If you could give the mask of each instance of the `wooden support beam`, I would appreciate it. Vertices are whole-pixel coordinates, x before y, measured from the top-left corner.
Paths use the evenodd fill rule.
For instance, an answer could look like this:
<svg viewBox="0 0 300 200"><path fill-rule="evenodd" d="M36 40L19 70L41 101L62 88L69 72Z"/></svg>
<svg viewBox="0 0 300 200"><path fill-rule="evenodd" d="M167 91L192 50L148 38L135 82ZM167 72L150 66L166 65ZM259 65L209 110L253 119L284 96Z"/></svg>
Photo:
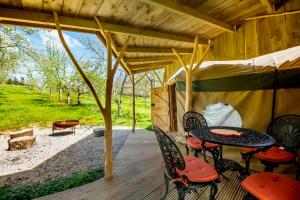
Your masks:
<svg viewBox="0 0 300 200"><path fill-rule="evenodd" d="M55 29L55 24L52 16L53 15L39 12L25 11L13 9L4 8L0 8L0 22L5 24L20 25L26 26L46 28ZM193 43L193 37L180 34L166 32L134 27L114 24L111 23L101 22L103 29L110 32L115 33L119 33L129 35L139 36L146 37L176 41L188 43ZM98 32L99 28L97 24L94 20L83 19L71 17L61 16L59 18L61 25L62 29L75 31L82 32L88 32L93 33ZM200 41L201 44L207 44L209 40L201 38Z"/></svg>
<svg viewBox="0 0 300 200"><path fill-rule="evenodd" d="M128 53L150 53L167 54L171 54L173 53L172 48L168 48L154 47L128 47L126 51ZM181 49L177 49L178 52L182 54L191 54L193 50L194 49L188 48L185 48ZM118 52L122 50L121 49L120 47L117 47L117 50Z"/></svg>
<svg viewBox="0 0 300 200"><path fill-rule="evenodd" d="M244 20L247 20L245 21L257 19L268 18L281 16L292 15L300 13L300 10L293 10L295 11L290 11L278 13L270 14L266 15L262 15L253 17L250 17Z"/></svg>
<svg viewBox="0 0 300 200"><path fill-rule="evenodd" d="M131 78L132 82L132 112L133 116L132 121L132 130L133 134L135 132L136 124L136 118L135 109L136 105L135 101L136 103L135 88L135 76L136 75L132 74L132 80Z"/></svg>
<svg viewBox="0 0 300 200"><path fill-rule="evenodd" d="M163 85L164 87L164 84L160 77L158 75L154 69L153 72L159 81L162 87Z"/></svg>
<svg viewBox="0 0 300 200"><path fill-rule="evenodd" d="M157 67L161 67L172 64L174 62L170 61L166 61L164 62L151 63L145 64L131 65L130 68L130 70L136 70L150 68Z"/></svg>
<svg viewBox="0 0 300 200"><path fill-rule="evenodd" d="M188 70L188 69L185 62L184 61L176 49L173 48L172 50L175 55L184 69L186 73Z"/></svg>
<svg viewBox="0 0 300 200"><path fill-rule="evenodd" d="M164 66L162 67L155 67L142 69L134 70L130 71L133 73L131 74L135 74L147 72L154 70L156 70L166 68Z"/></svg>
<svg viewBox="0 0 300 200"><path fill-rule="evenodd" d="M125 58L125 61L129 63L138 62L153 62L158 61L156 62L167 61L172 61L177 60L176 56L157 56L155 57L131 57Z"/></svg>
<svg viewBox="0 0 300 200"><path fill-rule="evenodd" d="M135 85L139 83L147 74L146 72L143 76L136 81L135 80Z"/></svg>
<svg viewBox="0 0 300 200"><path fill-rule="evenodd" d="M128 75L132 74L131 73L129 68L127 64L124 60L124 58L122 58L121 63L120 63L122 67L125 71L127 74ZM97 37L101 42L105 47L106 45L106 40L103 35L99 32L96 32L96 35ZM116 50L115 46L112 47L113 52L112 53L115 59L117 59L119 54ZM122 52L122 47L121 50Z"/></svg>
<svg viewBox="0 0 300 200"><path fill-rule="evenodd" d="M274 12L273 7L273 5L271 1L273 0L260 0L263 5L268 13L269 14L273 13Z"/></svg>
<svg viewBox="0 0 300 200"><path fill-rule="evenodd" d="M148 4L162 8L170 12L177 14L186 16L194 19L198 21L223 30L225 31L234 32L234 27L229 24L200 12L200 11L181 4L174 0L139 0L141 1Z"/></svg>

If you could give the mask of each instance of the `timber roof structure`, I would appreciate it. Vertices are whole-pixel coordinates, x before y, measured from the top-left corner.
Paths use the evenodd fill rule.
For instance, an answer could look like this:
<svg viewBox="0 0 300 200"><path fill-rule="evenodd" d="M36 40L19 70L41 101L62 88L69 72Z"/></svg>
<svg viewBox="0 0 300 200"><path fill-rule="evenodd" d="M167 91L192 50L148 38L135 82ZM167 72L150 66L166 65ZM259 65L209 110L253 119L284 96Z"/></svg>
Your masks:
<svg viewBox="0 0 300 200"><path fill-rule="evenodd" d="M271 13L282 4L282 0L259 0L255 1L249 0L179 0L34 0L0 0L0 19L1 23L55 29L55 23L53 17L53 10L58 13L62 29L67 30L91 33L99 34L99 27L95 20L95 16L99 20L103 29L112 33L112 38L115 44L114 54L117 55L125 41L127 35L131 35L133 39L130 40L124 57L121 62L124 69L130 74L142 72L149 70L158 69L173 63L178 58L172 53L172 48L176 48L181 55L192 54L195 36L199 35L199 44L203 45L207 45L209 40L212 39L225 32L234 32L239 25L247 18L265 14Z"/></svg>

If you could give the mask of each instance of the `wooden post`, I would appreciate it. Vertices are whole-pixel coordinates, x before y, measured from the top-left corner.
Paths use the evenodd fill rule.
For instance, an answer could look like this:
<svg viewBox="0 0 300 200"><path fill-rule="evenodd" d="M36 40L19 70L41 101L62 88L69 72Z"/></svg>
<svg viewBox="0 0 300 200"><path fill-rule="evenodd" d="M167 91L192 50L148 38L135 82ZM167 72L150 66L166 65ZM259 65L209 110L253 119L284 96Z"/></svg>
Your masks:
<svg viewBox="0 0 300 200"><path fill-rule="evenodd" d="M177 50L173 48L173 52L178 59L181 64L183 68L186 73L186 93L185 108L185 112L191 111L192 105L192 77L194 69L198 68L207 56L213 42L209 41L209 45L205 51L199 62L196 64L195 68L193 67L195 58L197 53L198 48L198 44L199 38L200 37L196 36L195 39L194 47L192 55L190 61L190 65L189 63L188 67L182 58L179 54Z"/></svg>
<svg viewBox="0 0 300 200"><path fill-rule="evenodd" d="M136 122L136 106L135 91L135 83L136 85L134 78L134 74L132 74L132 115L133 113L132 121L133 119L132 124L132 132L135 132Z"/></svg>
<svg viewBox="0 0 300 200"><path fill-rule="evenodd" d="M128 44L130 37L128 36L122 48L122 50L113 67L112 64L112 54L111 37L108 32L105 33L108 53L107 70L106 89L105 104L105 108L103 107L101 102L93 86L90 81L82 70L80 66L69 48L66 42L62 33L60 25L58 16L56 12L53 12L54 18L59 37L65 49L72 61L77 70L88 86L92 93L96 101L98 107L103 116L105 125L105 179L111 179L112 177L112 126L111 105L111 101L113 81L116 70L123 56Z"/></svg>

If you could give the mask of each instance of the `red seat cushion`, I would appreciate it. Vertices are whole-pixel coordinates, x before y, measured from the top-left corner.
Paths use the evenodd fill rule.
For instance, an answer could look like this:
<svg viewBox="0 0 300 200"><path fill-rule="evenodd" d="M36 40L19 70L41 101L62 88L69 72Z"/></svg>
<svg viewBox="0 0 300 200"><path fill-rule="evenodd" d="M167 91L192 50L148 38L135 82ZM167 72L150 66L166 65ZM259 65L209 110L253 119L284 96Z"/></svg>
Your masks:
<svg viewBox="0 0 300 200"><path fill-rule="evenodd" d="M250 193L257 198L261 200L294 200L299 199L300 195L300 182L296 181L292 179L279 174L268 172L264 172L252 175L247 178L242 182L242 186Z"/></svg>
<svg viewBox="0 0 300 200"><path fill-rule="evenodd" d="M256 148L246 147L245 147L241 149L244 150L242 151L248 152L256 150Z"/></svg>
<svg viewBox="0 0 300 200"><path fill-rule="evenodd" d="M202 149L201 141L197 138L193 137L188 137L186 140L187 144L191 147L195 149L200 150ZM210 148L217 148L220 146L217 144L212 143L208 142L205 142L205 147L209 149Z"/></svg>
<svg viewBox="0 0 300 200"><path fill-rule="evenodd" d="M279 147L274 146L272 147L266 151L265 152L261 152L254 154L255 157L260 159L263 160L272 162L276 163L285 162L291 161L295 159L295 155L290 152L287 151L279 148Z"/></svg>
<svg viewBox="0 0 300 200"><path fill-rule="evenodd" d="M184 170L181 170L177 169L176 171L177 173L180 177L185 176L187 177L189 181L194 182L207 182L212 181L218 178L218 174L214 167L209 164L210 163L205 162L202 158L198 158L194 156L184 156L184 159L186 166Z"/></svg>

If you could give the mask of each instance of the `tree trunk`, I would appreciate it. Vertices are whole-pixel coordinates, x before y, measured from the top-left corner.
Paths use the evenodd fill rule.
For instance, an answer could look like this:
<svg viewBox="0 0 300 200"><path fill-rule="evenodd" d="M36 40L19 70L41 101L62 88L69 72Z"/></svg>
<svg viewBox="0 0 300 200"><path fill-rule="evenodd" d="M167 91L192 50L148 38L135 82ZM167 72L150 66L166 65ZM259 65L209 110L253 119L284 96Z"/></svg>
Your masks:
<svg viewBox="0 0 300 200"><path fill-rule="evenodd" d="M80 98L81 94L79 88L77 91L77 105L81 105Z"/></svg>
<svg viewBox="0 0 300 200"><path fill-rule="evenodd" d="M133 116L132 127L132 132L135 132L136 121L135 110L135 88L134 75L132 75L132 112Z"/></svg>
<svg viewBox="0 0 300 200"><path fill-rule="evenodd" d="M59 92L59 99L58 99L60 103L62 100L62 89L60 87Z"/></svg>
<svg viewBox="0 0 300 200"><path fill-rule="evenodd" d="M49 100L53 99L52 98L52 88L49 88Z"/></svg>
<svg viewBox="0 0 300 200"><path fill-rule="evenodd" d="M121 116L122 115L121 111L122 113L122 97L124 89L125 82L126 82L127 77L125 74L125 76L122 83L119 96L118 107L118 116Z"/></svg>
<svg viewBox="0 0 300 200"><path fill-rule="evenodd" d="M70 103L70 99L71 101L70 96L70 95L71 94L67 93L67 103L69 106Z"/></svg>

